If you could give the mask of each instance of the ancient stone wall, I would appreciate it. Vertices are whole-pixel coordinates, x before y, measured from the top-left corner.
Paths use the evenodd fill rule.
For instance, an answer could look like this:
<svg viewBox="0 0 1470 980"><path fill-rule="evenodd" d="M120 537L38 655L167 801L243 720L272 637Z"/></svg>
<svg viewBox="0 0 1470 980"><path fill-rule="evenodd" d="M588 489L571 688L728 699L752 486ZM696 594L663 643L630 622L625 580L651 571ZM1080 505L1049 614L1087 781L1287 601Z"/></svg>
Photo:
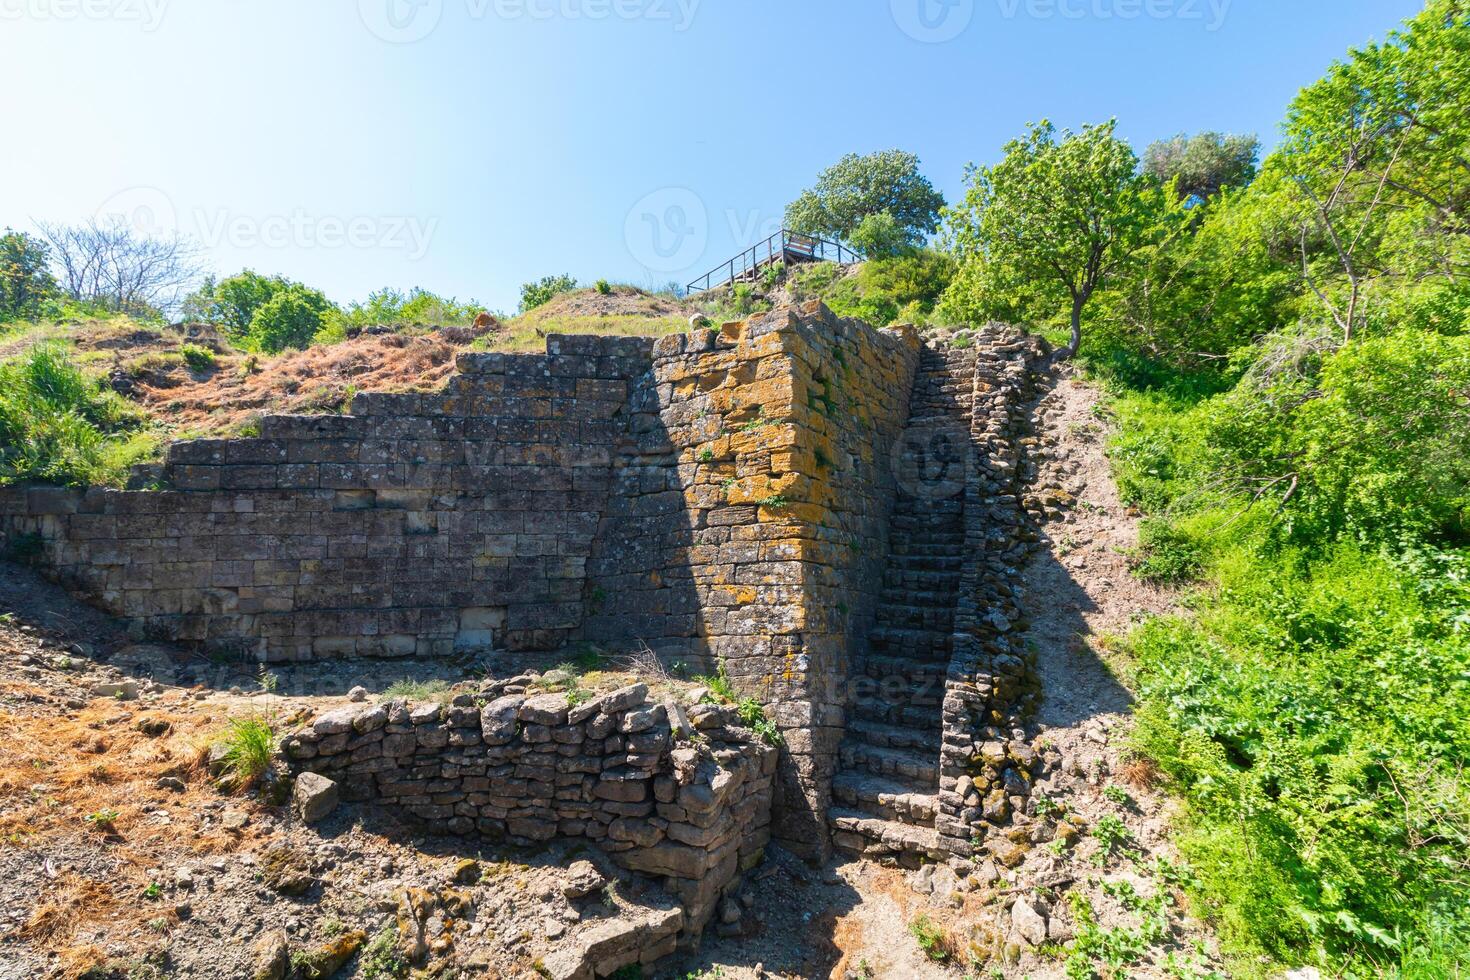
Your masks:
<svg viewBox="0 0 1470 980"><path fill-rule="evenodd" d="M449 705L403 701L350 707L324 714L283 740L293 766L335 779L348 799L371 800L432 828L525 844L577 837L591 842L624 868L658 877L684 907L683 936L697 937L718 902L743 871L757 864L768 840L776 752L739 726L732 709L711 704L684 706L672 698L652 702L642 683L575 704L564 694L538 694L516 677L490 684L480 697L463 695Z"/></svg>
<svg viewBox="0 0 1470 980"><path fill-rule="evenodd" d="M1040 693L1032 661L1022 639L1026 628L1018 601L1019 576L1037 539L1022 507L1022 459L1029 437L1024 428L1033 391L1034 370L1044 351L1043 342L1010 329L991 327L978 335L970 419L971 463L964 493L965 549L954 624L954 649L945 684L938 809L934 823L943 849L968 856L980 840L995 849L1007 847L996 829L1007 824L1013 812L1027 809L1036 757L1024 727Z"/></svg>
<svg viewBox="0 0 1470 980"><path fill-rule="evenodd" d="M826 812L846 698L850 637L864 635L872 619L887 542L887 518L893 498L892 448L904 422L919 340L911 328L879 332L813 304L656 342L650 382L635 390L630 438L618 467L618 482L588 567L589 607L585 636L647 641L669 663L683 661L693 670L727 670L739 691L760 699L785 736L778 836L797 852L819 855L826 850Z"/></svg>
<svg viewBox="0 0 1470 980"><path fill-rule="evenodd" d="M459 371L439 393L359 394L347 416L267 416L257 438L182 442L170 446L162 491L0 489L0 530L41 536L44 565L144 634L254 652L264 662L362 656L444 655L459 647L553 649L579 630L583 616L585 568L613 480L613 458L625 432L629 387L648 372L651 341L641 338L551 337L546 355L469 354L458 359Z"/></svg>

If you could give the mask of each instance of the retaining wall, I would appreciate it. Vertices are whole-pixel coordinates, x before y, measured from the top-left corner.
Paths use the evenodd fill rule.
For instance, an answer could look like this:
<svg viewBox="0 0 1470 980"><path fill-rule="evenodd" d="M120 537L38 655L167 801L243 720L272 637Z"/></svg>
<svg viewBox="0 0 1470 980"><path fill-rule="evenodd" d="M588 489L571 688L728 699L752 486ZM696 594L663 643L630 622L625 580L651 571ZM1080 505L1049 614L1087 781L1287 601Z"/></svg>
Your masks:
<svg viewBox="0 0 1470 980"><path fill-rule="evenodd" d="M624 868L659 877L684 908L683 935L697 938L717 904L743 871L757 864L770 835L772 788L777 753L736 724L733 709L705 703L686 708L674 699L651 702L642 683L573 705L564 694L535 694L513 679L492 684L481 697L462 696L449 705L402 701L342 709L321 716L284 739L283 748L297 770L315 771L336 780L349 800L375 800L401 814L438 829L524 844L571 838L588 839Z"/></svg>

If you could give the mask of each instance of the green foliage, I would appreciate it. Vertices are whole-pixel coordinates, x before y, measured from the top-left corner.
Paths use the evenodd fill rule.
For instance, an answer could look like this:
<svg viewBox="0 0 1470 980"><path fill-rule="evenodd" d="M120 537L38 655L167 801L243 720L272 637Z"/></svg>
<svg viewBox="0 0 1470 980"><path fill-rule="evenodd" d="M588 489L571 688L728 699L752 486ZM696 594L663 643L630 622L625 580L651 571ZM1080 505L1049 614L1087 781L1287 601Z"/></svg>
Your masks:
<svg viewBox="0 0 1470 980"><path fill-rule="evenodd" d="M891 214L885 211L866 216L853 231L850 237L851 244L869 259L894 257L915 248L907 232Z"/></svg>
<svg viewBox="0 0 1470 980"><path fill-rule="evenodd" d="M151 434L143 431L143 413L75 366L61 345L40 344L0 365L0 484L21 480L36 480L71 485L113 485L123 482L131 465L152 453L156 444Z"/></svg>
<svg viewBox="0 0 1470 980"><path fill-rule="evenodd" d="M600 279L595 282L594 288L597 293L601 295L610 295L613 291L611 284L605 279Z"/></svg>
<svg viewBox="0 0 1470 980"><path fill-rule="evenodd" d="M947 254L929 249L911 249L902 254L886 258L872 259L862 264L855 273L837 280L823 292L821 297L835 313L841 316L858 318L875 326L886 326L898 320L903 312L918 321L927 321L955 274L956 264Z"/></svg>
<svg viewBox="0 0 1470 980"><path fill-rule="evenodd" d="M943 929L932 921L925 914L921 914L910 922L908 927L910 934L914 936L925 956L933 962L946 962L951 956L948 939Z"/></svg>
<svg viewBox="0 0 1470 980"><path fill-rule="evenodd" d="M577 281L572 275L549 275L539 280L522 284L521 291L520 312L524 313L543 305L559 295L573 291L577 288Z"/></svg>
<svg viewBox="0 0 1470 980"><path fill-rule="evenodd" d="M795 232L847 241L870 215L887 214L909 245L919 246L939 227L939 214L945 203L943 197L919 171L919 160L915 155L894 149L866 155L849 154L819 176L817 184L800 195L786 210L786 226Z"/></svg>
<svg viewBox="0 0 1470 980"><path fill-rule="evenodd" d="M202 320L220 325L235 342L250 350L266 353L276 353L287 348L305 349L337 309L321 292L278 276L266 277L247 269L236 275L217 282L210 278L183 302L185 318Z"/></svg>
<svg viewBox="0 0 1470 980"><path fill-rule="evenodd" d="M228 721L223 740L225 748L223 759L226 770L234 777L237 786L244 786L254 782L269 769L275 750L275 736L269 721L260 717L234 718Z"/></svg>
<svg viewBox="0 0 1470 980"><path fill-rule="evenodd" d="M1259 139L1252 135L1224 135L1214 132L1206 132L1189 137L1182 134L1150 144L1144 155L1143 170L1165 185L1175 182L1177 194L1183 199L1202 203L1213 197L1226 187L1242 188L1250 184L1255 175L1260 145Z"/></svg>
<svg viewBox="0 0 1470 980"><path fill-rule="evenodd" d="M737 701L737 714L745 724L768 744L774 746L782 744L783 738L777 726L767 718L763 706L755 698L745 697Z"/></svg>
<svg viewBox="0 0 1470 980"><path fill-rule="evenodd" d="M447 703L451 695L451 688L447 680L435 679L421 681L407 678L391 683L382 693L382 700L404 699L415 701L426 701L435 700Z"/></svg>
<svg viewBox="0 0 1470 980"><path fill-rule="evenodd" d="M45 241L34 236L6 228L0 236L0 322L37 319L44 305L58 296L57 283L50 271L50 251Z"/></svg>
<svg viewBox="0 0 1470 980"><path fill-rule="evenodd" d="M715 699L720 702L727 703L735 703L737 696L725 665L722 661L718 666L716 676L702 675L692 678L695 682L708 688Z"/></svg>
<svg viewBox="0 0 1470 980"><path fill-rule="evenodd" d="M1067 351L1074 355L1080 346L1083 311L1097 288L1131 271L1145 250L1160 247L1183 227L1185 212L1156 180L1138 172L1138 161L1130 147L1115 135L1116 121L1060 134L1045 120L1023 137L1006 144L1004 160L992 167L970 167L967 173L969 189L963 203L950 211L947 219L954 247L968 272L957 280L955 306L979 314L1015 314L1017 297L1030 295L1031 305L1070 310L1071 339Z"/></svg>
<svg viewBox="0 0 1470 980"><path fill-rule="evenodd" d="M353 303L329 316L317 342L331 342L345 338L349 330L373 326L406 327L415 326L434 327L470 325L484 309L476 302L461 303L454 297L444 297L415 286L407 294L389 287L370 293L365 302Z"/></svg>
<svg viewBox="0 0 1470 980"><path fill-rule="evenodd" d="M1134 574L1142 580L1162 584L1179 584L1197 577L1203 566L1200 544L1167 522L1155 519L1143 522L1140 528L1140 546L1131 563Z"/></svg>
<svg viewBox="0 0 1470 980"><path fill-rule="evenodd" d="M277 353L288 348L304 349L310 346L328 316L335 308L321 292L294 283L281 290L255 310L244 340L248 347L266 353Z"/></svg>
<svg viewBox="0 0 1470 980"><path fill-rule="evenodd" d="M393 927L389 926L377 932L359 954L358 975L364 980L400 980L408 975L410 966L401 956L398 949L396 932Z"/></svg>
<svg viewBox="0 0 1470 980"><path fill-rule="evenodd" d="M214 367L217 361L216 354L208 348L193 344L186 343L181 346L180 353L186 365L193 371L200 372L208 370Z"/></svg>

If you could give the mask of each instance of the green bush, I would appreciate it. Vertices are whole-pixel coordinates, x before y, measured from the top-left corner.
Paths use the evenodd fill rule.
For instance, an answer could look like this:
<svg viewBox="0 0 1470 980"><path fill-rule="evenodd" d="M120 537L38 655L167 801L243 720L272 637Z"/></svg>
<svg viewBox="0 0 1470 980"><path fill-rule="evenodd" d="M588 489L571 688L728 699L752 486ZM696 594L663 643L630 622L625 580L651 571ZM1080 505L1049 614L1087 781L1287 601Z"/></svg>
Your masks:
<svg viewBox="0 0 1470 980"><path fill-rule="evenodd" d="M244 339L248 348L273 355L288 348L305 349L310 346L334 307L321 292L296 284L292 284L278 292L254 311Z"/></svg>
<svg viewBox="0 0 1470 980"><path fill-rule="evenodd" d="M210 349L197 345L185 343L180 349L180 353L184 361L191 370L198 372L206 371L214 367L217 361L215 353Z"/></svg>
<svg viewBox="0 0 1470 980"><path fill-rule="evenodd" d="M912 250L904 254L869 260L861 265L857 273L837 280L823 292L821 297L838 315L858 318L876 326L886 326L896 321L903 310L909 319L923 319L933 312L936 304L947 288L955 272L955 262L945 254L931 250Z"/></svg>
<svg viewBox="0 0 1470 980"><path fill-rule="evenodd" d="M416 287L406 294L388 287L371 293L365 302L351 304L345 309L327 314L322 332L317 335L316 342L335 342L346 338L348 330L380 325L394 327L422 326L426 327L469 326L485 308L473 301L462 303L452 297L447 298Z"/></svg>
<svg viewBox="0 0 1470 980"><path fill-rule="evenodd" d="M540 280L522 284L521 291L520 312L524 313L543 305L559 295L573 291L577 288L577 282L574 276L564 274L544 277Z"/></svg>
<svg viewBox="0 0 1470 980"><path fill-rule="evenodd" d="M46 343L0 365L0 483L26 479L66 484L119 484L125 479L130 467L156 450L156 439L144 429L145 418L139 410L75 366L60 346Z"/></svg>
<svg viewBox="0 0 1470 980"><path fill-rule="evenodd" d="M1139 748L1154 758L1189 803L1189 829L1178 842L1205 882L1202 895L1237 952L1263 951L1288 963L1310 950L1319 962L1356 962L1371 972L1449 936L1470 937L1470 888L1464 880L1464 860L1470 846L1470 790L1459 771L1470 752L1470 630L1470 594L1465 553L1412 552L1393 559L1344 543L1316 560L1291 552L1269 558L1242 542L1219 564L1221 596L1195 619L1161 619L1144 626L1130 642L1138 662ZM1470 955L1463 941L1454 956Z"/></svg>
<svg viewBox="0 0 1470 980"><path fill-rule="evenodd" d="M611 284L605 279L599 279L595 284L595 291L601 295L610 295L613 291Z"/></svg>

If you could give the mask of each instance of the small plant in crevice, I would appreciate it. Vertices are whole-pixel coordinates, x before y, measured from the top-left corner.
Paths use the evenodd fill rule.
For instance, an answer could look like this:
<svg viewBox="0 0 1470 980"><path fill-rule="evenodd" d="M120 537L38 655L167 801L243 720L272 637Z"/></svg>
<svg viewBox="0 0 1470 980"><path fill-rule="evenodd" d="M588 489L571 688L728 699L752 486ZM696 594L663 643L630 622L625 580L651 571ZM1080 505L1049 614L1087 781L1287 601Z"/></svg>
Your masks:
<svg viewBox="0 0 1470 980"><path fill-rule="evenodd" d="M934 962L947 962L952 955L949 940L942 928L930 920L927 915L921 914L909 923L908 930L913 935L926 958Z"/></svg>
<svg viewBox="0 0 1470 980"><path fill-rule="evenodd" d="M737 705L737 712L742 721L769 745L776 746L782 744L783 738L776 724L768 719L762 705L755 698L748 697L740 699Z"/></svg>

